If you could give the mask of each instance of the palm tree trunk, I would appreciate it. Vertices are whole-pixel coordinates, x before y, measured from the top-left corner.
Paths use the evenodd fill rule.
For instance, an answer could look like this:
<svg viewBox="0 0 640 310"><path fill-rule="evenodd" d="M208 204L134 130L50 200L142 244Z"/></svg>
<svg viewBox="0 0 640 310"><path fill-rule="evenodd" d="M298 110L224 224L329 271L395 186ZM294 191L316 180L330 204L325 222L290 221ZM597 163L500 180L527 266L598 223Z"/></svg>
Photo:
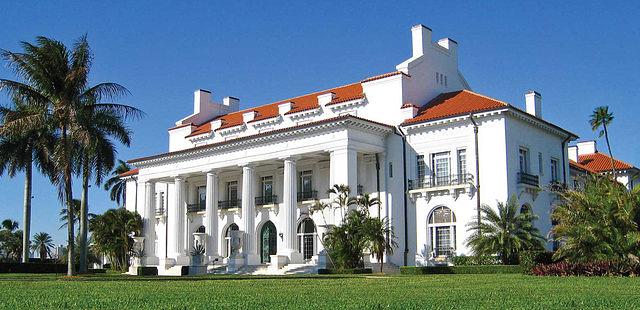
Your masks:
<svg viewBox="0 0 640 310"><path fill-rule="evenodd" d="M31 210L32 184L32 155L30 151L27 160L27 164L25 168L25 181L24 196L23 219L23 229L22 252L22 263L29 263L29 253L30 243L29 239L30 235Z"/></svg>
<svg viewBox="0 0 640 310"><path fill-rule="evenodd" d="M66 126L62 126L62 142L64 150L63 166L64 190L65 198L67 206L67 212L68 222L67 226L68 230L67 256L67 275L72 277L75 273L75 252L74 245L75 247L74 237L74 216L72 180L72 174L70 145L68 139Z"/></svg>
<svg viewBox="0 0 640 310"><path fill-rule="evenodd" d="M612 153L609 140L607 128L606 124L603 124L603 128L604 132L610 159L611 159L611 163L613 176L613 179L616 180L617 175L615 167L615 162Z"/></svg>
<svg viewBox="0 0 640 310"><path fill-rule="evenodd" d="M384 253L383 251L379 257L380 257L380 273L383 273L384 257Z"/></svg>
<svg viewBox="0 0 640 310"><path fill-rule="evenodd" d="M83 173L81 201L80 212L80 221L79 225L80 227L78 244L79 242L79 273L87 273L87 247L88 249L87 241L88 235L87 224L88 204L89 170L89 162L88 157L85 153L82 165L83 169Z"/></svg>

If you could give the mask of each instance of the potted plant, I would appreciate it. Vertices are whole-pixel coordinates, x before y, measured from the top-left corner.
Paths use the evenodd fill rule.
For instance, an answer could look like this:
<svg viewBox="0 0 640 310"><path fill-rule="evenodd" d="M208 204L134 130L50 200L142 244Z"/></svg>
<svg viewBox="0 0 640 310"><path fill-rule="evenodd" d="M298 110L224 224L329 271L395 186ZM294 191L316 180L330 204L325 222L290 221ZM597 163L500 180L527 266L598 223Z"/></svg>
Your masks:
<svg viewBox="0 0 640 310"><path fill-rule="evenodd" d="M202 266L203 264L203 260L205 252L205 247L201 244L197 243L197 244L193 246L190 252L191 266Z"/></svg>

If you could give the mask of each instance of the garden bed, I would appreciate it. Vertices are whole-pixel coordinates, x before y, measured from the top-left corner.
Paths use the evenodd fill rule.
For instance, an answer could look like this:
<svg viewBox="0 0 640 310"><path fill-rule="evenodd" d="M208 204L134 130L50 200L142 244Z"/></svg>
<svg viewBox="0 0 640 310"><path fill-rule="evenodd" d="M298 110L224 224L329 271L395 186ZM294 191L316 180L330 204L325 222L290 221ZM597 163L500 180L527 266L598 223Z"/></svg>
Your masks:
<svg viewBox="0 0 640 310"><path fill-rule="evenodd" d="M404 275L438 274L513 274L522 273L522 267L518 265L470 265L468 266L424 266L420 267L416 266L404 266L400 267L400 273Z"/></svg>

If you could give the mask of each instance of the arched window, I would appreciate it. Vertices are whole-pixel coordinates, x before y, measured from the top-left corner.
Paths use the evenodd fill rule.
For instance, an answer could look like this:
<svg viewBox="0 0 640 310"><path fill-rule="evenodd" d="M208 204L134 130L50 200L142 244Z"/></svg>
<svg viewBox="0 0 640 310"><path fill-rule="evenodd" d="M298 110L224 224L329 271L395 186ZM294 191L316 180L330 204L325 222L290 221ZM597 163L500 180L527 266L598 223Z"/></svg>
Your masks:
<svg viewBox="0 0 640 310"><path fill-rule="evenodd" d="M226 229L224 238L225 240L225 251L224 256L228 258L231 254L231 237L230 232L239 230L239 228L237 224L233 223Z"/></svg>
<svg viewBox="0 0 640 310"><path fill-rule="evenodd" d="M307 260L312 258L312 256L316 254L317 248L315 240L316 236L315 225L313 219L307 218L300 222L297 232L298 240L298 251L303 254L303 259Z"/></svg>
<svg viewBox="0 0 640 310"><path fill-rule="evenodd" d="M428 219L428 229L429 239L431 243L431 249L435 257L442 256L448 257L453 255L455 253L456 245L456 226L455 224L456 220L455 215L452 210L443 206L435 208L431 213Z"/></svg>

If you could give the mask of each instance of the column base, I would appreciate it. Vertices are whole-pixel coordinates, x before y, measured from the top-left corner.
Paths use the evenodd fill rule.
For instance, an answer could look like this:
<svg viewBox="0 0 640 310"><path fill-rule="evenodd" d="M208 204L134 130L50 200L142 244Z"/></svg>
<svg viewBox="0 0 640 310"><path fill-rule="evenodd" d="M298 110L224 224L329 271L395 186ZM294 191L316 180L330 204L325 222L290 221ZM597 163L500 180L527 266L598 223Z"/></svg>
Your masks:
<svg viewBox="0 0 640 310"><path fill-rule="evenodd" d="M141 265L144 266L154 266L158 265L159 261L158 257L145 257L141 259Z"/></svg>
<svg viewBox="0 0 640 310"><path fill-rule="evenodd" d="M304 262L303 255L296 250L286 249L277 254L281 256L286 256L288 259L288 264L300 264Z"/></svg>

